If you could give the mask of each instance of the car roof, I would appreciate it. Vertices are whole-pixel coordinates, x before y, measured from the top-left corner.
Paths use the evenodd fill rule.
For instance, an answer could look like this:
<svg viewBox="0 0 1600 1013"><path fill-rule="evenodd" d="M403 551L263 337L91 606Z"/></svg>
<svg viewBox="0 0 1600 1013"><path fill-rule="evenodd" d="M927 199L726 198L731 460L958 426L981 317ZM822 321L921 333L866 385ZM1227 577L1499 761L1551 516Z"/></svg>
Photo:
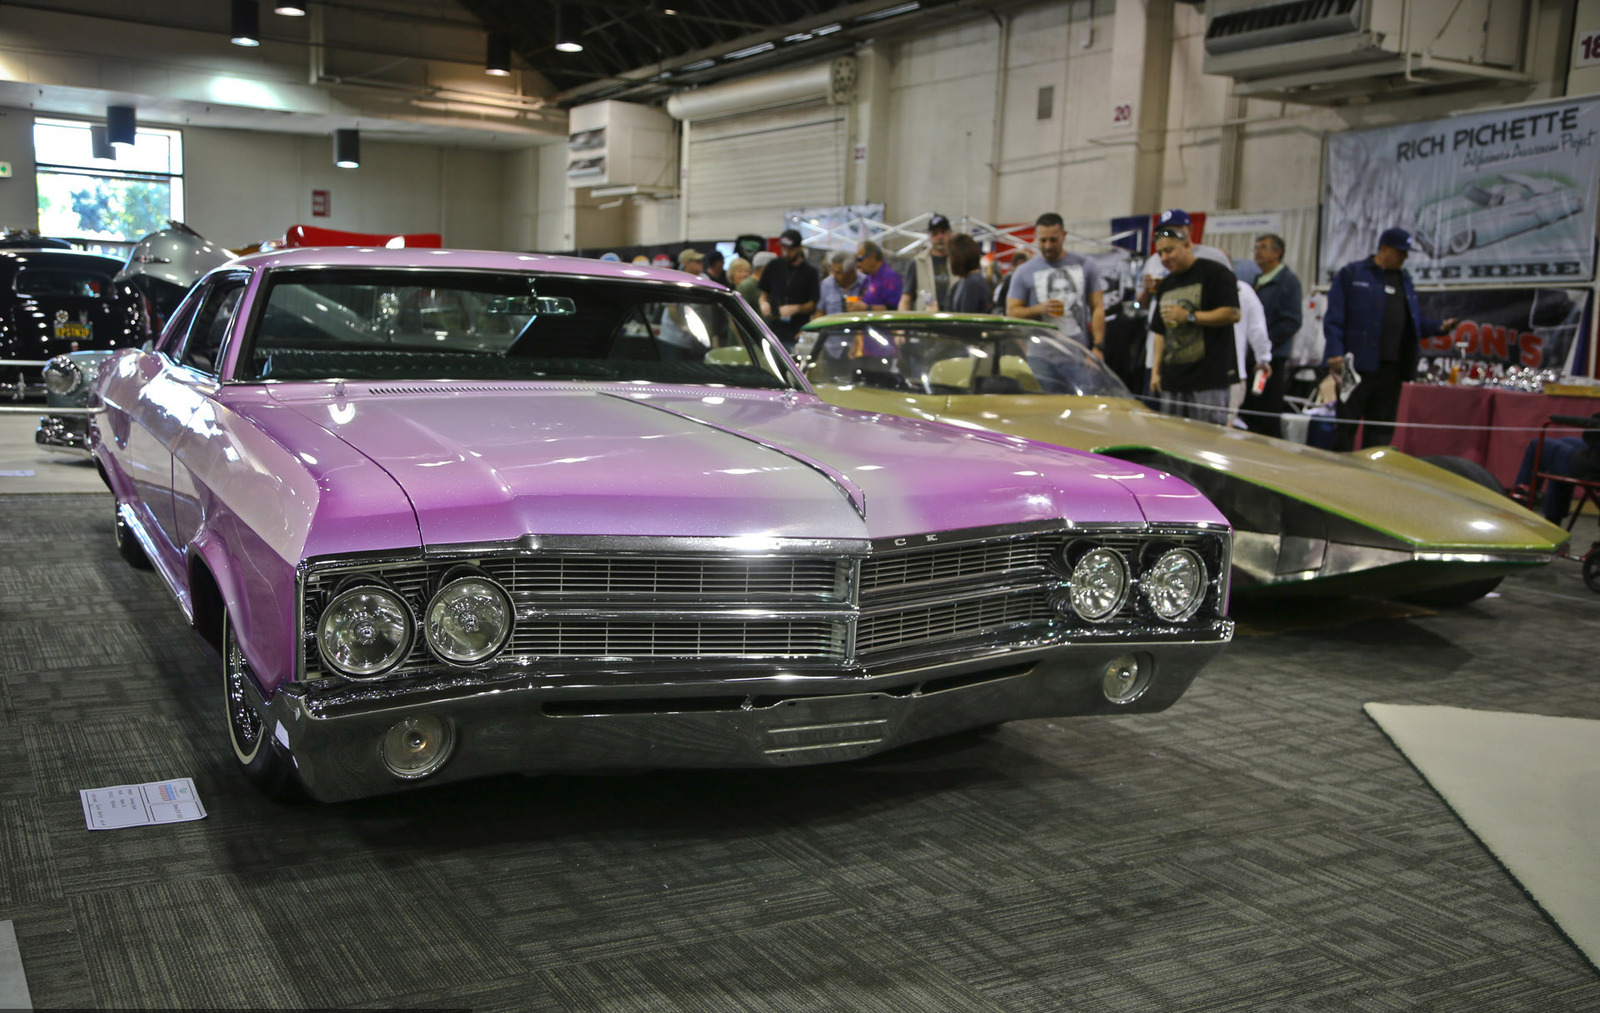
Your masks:
<svg viewBox="0 0 1600 1013"><path fill-rule="evenodd" d="M379 268L527 272L633 280L660 281L720 290L724 287L709 279L674 270L584 258L544 254L452 249L396 249L369 247L305 247L246 255L216 270L247 268L256 270L323 267L332 268Z"/></svg>
<svg viewBox="0 0 1600 1013"><path fill-rule="evenodd" d="M991 314L983 314L913 311L875 311L871 312L839 313L816 318L807 323L803 329L808 330L820 329L825 327L869 323L975 323L989 326L1004 325L1023 327L1038 326L1037 321Z"/></svg>
<svg viewBox="0 0 1600 1013"><path fill-rule="evenodd" d="M10 248L0 250L0 262L17 268L30 263L63 267L77 266L98 268L114 273L123 267L124 262L116 258L84 251L46 248Z"/></svg>

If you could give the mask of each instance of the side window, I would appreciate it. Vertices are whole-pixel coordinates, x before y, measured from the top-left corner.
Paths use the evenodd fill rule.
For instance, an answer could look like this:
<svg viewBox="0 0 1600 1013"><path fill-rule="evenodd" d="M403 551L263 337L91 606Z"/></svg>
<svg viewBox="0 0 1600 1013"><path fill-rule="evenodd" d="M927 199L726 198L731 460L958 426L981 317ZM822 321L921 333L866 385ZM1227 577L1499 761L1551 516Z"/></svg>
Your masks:
<svg viewBox="0 0 1600 1013"><path fill-rule="evenodd" d="M190 299L181 306L181 311L164 329L154 346L155 350L174 358L182 344L184 336L193 320L198 302Z"/></svg>
<svg viewBox="0 0 1600 1013"><path fill-rule="evenodd" d="M245 278L225 278L217 280L205 296L203 304L193 319L179 361L202 372L214 375L218 372L223 342L245 289Z"/></svg>

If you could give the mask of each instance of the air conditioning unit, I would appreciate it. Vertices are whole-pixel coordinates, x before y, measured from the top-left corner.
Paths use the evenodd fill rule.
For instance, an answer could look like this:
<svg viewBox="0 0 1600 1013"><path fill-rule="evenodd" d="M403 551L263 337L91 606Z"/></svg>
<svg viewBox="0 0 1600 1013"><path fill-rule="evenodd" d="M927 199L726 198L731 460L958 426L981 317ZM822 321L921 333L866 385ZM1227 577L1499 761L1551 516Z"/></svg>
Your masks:
<svg viewBox="0 0 1600 1013"><path fill-rule="evenodd" d="M1203 72L1233 78L1235 94L1317 104L1338 102L1358 94L1401 92L1440 85L1492 81L1527 82L1521 66L1527 0L1461 0L1455 3L1432 0L1207 0Z"/></svg>
<svg viewBox="0 0 1600 1013"><path fill-rule="evenodd" d="M567 176L570 187L628 188L629 193L668 193L675 190L676 160L676 126L670 116L656 108L618 101L601 101L570 109Z"/></svg>

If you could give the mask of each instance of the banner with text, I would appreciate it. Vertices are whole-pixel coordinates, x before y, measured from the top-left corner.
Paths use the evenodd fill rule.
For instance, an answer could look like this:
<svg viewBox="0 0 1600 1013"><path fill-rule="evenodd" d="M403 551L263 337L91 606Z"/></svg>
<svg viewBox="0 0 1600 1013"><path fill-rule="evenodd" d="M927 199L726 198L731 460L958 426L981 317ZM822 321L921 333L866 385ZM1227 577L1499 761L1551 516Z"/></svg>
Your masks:
<svg viewBox="0 0 1600 1013"><path fill-rule="evenodd" d="M1582 331L1589 295L1588 289L1528 288L1494 288L1471 291L1426 291L1418 293L1424 315L1441 320L1455 318L1459 321L1452 334L1421 339L1421 354L1425 357L1451 357L1457 355L1456 342L1465 345L1459 352L1466 359L1504 365L1559 370L1566 369Z"/></svg>
<svg viewBox="0 0 1600 1013"><path fill-rule="evenodd" d="M1396 225L1413 233L1413 251L1407 267L1420 284L1467 285L1521 280L1533 285L1588 282L1594 275L1595 200L1600 172L1600 100L1584 99L1468 114L1442 120L1332 135L1327 141L1323 224L1320 260L1321 278L1330 279L1342 265L1373 254L1381 231Z"/></svg>

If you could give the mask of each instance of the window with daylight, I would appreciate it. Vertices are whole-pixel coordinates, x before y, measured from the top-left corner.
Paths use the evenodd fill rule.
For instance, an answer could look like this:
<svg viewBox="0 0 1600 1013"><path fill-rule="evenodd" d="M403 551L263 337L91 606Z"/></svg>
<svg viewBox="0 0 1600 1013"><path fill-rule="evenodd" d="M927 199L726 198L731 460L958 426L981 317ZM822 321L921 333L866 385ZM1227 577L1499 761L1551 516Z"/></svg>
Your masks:
<svg viewBox="0 0 1600 1013"><path fill-rule="evenodd" d="M133 146L113 146L114 158L95 158L88 121L35 119L34 138L40 231L45 235L82 241L86 244L129 244L167 226L168 220L183 218L182 138L178 130L139 127Z"/></svg>

